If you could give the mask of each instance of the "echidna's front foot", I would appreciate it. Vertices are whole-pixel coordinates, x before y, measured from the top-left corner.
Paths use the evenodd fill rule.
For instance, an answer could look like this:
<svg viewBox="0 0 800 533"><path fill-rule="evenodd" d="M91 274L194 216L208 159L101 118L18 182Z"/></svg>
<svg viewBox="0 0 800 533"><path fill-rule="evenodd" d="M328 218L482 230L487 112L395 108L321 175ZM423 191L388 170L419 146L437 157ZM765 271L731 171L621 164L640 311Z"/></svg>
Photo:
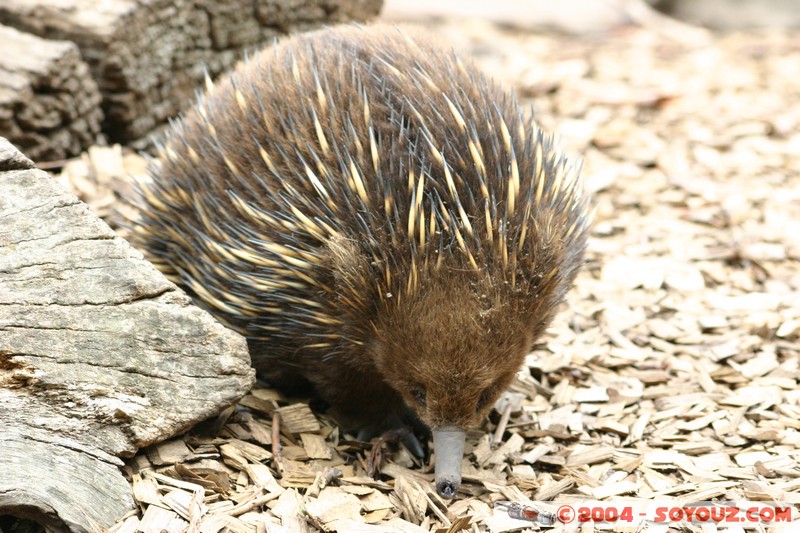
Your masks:
<svg viewBox="0 0 800 533"><path fill-rule="evenodd" d="M383 442L400 441L416 458L423 458L425 455L425 449L422 444L417 435L423 436L426 442L430 432L427 427L415 416L408 416L406 420L397 415L393 415L377 423L364 426L358 431L357 438L359 441L368 442L377 437Z"/></svg>

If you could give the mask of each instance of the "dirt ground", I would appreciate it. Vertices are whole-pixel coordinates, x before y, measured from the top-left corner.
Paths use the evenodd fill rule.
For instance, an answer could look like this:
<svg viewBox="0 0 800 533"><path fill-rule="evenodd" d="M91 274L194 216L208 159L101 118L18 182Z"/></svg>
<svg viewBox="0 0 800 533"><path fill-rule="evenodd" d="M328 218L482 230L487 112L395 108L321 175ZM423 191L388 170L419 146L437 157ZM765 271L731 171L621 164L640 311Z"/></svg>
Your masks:
<svg viewBox="0 0 800 533"><path fill-rule="evenodd" d="M681 505L707 500L777 502L797 508L800 498L800 162L800 36L775 30L721 36L673 27L625 28L592 37L535 34L478 21L437 24L436 31L533 106L543 128L558 132L567 150L584 158L583 176L594 197L595 215L588 260L564 308L484 427L469 434L462 490L453 502L440 501L433 490L431 469L387 444L379 458L301 402L267 389L255 389L228 418L191 436L143 451L127 467L141 511L120 524L116 531L283 531L438 532L538 530L540 523L512 519L497 501L577 503L589 500L642 504L666 501ZM750 524L647 525L645 531L744 531ZM636 524L586 524L582 530L637 531ZM272 453L274 412L280 413L281 457ZM757 526L761 531L799 531L797 524ZM554 530L575 530L576 524L558 524Z"/></svg>

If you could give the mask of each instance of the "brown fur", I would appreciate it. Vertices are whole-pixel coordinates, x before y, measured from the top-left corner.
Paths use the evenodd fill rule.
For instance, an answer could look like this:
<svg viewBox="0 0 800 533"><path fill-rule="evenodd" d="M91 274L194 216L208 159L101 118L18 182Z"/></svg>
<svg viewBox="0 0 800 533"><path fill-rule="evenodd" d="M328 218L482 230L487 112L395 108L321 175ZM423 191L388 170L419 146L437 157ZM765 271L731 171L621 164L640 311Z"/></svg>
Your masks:
<svg viewBox="0 0 800 533"><path fill-rule="evenodd" d="M252 58L212 89L170 132L151 182L142 188L138 243L164 271L214 313L249 339L253 363L261 375L284 387L312 386L345 425L381 427L416 414L431 427L450 424L465 427L477 424L508 384L561 302L582 261L586 231L586 203L575 171L514 99L455 54L393 28L349 26L292 37Z"/></svg>

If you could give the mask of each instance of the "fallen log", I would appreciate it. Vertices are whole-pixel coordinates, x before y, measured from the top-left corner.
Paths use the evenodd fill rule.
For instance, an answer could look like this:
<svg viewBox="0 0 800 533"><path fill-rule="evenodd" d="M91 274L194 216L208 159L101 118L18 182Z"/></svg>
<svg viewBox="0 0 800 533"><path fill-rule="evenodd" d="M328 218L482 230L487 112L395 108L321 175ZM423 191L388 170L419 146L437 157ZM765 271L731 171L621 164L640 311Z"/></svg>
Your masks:
<svg viewBox="0 0 800 533"><path fill-rule="evenodd" d="M55 531L91 531L110 526L133 506L130 487L119 470L123 458L133 455L138 449L184 431L237 401L254 381L244 338L224 328L166 279L82 203L0 137L0 424L0 514L33 520Z"/></svg>

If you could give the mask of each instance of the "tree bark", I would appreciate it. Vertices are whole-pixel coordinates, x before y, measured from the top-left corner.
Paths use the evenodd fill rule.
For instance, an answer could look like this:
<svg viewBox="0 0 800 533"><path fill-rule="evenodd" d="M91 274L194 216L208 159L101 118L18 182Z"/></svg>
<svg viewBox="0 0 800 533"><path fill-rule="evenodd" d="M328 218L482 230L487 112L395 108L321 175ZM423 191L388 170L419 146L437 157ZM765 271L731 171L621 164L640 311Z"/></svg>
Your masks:
<svg viewBox="0 0 800 533"><path fill-rule="evenodd" d="M255 380L244 339L192 304L188 297L168 281L75 198L13 148L5 139L0 138L0 425L0 514L32 519L57 531L90 531L109 526L133 506L129 485L119 470L120 458L130 456L142 447L182 432L238 400Z"/></svg>
<svg viewBox="0 0 800 533"><path fill-rule="evenodd" d="M195 0L112 0L101 2L94 0L3 0L0 4L0 22L43 37L70 40L78 45L102 92L105 117L104 131L113 142L127 143L140 139L193 102L195 92L201 85L206 71L213 77L231 67L245 56L245 52L269 44L279 35L337 22L364 21L378 14L383 0Z"/></svg>
<svg viewBox="0 0 800 533"><path fill-rule="evenodd" d="M103 115L100 106L102 98L88 66L82 59L78 47L72 42L43 39L0 24L0 40L3 52L0 56L0 131L30 156L38 160L55 160L77 155L83 149L99 141Z"/></svg>

